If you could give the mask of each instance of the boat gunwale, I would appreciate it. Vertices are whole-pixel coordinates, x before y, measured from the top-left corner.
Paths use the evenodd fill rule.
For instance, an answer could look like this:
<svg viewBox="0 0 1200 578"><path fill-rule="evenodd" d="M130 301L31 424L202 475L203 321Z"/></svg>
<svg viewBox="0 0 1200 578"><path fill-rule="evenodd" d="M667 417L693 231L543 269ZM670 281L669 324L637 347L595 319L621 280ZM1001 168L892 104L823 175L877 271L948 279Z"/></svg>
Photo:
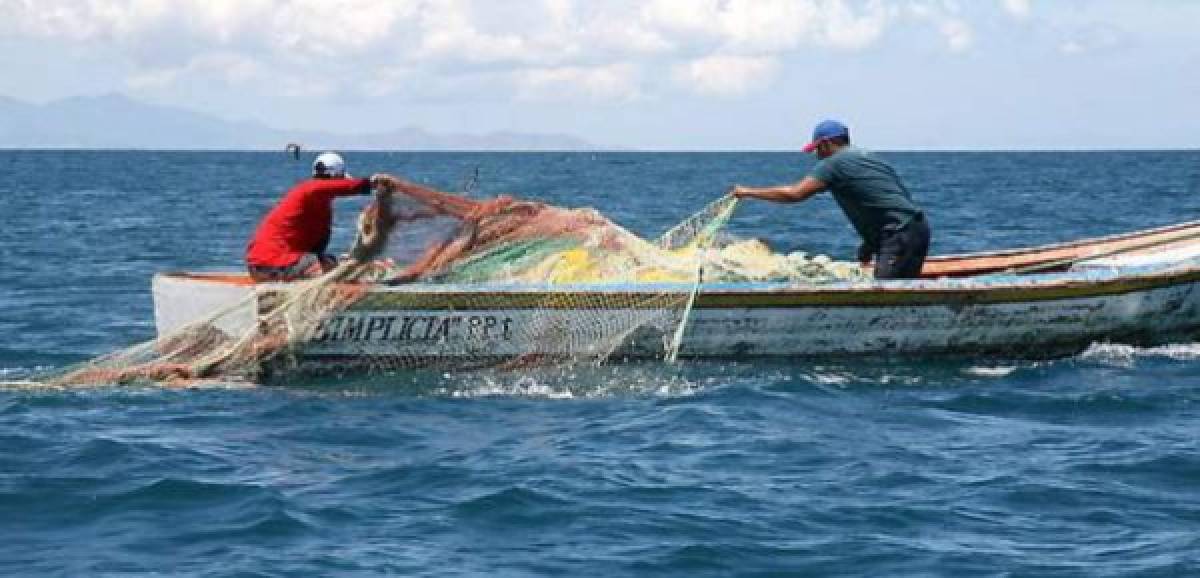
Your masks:
<svg viewBox="0 0 1200 578"><path fill-rule="evenodd" d="M1063 271L1024 275L1008 275L995 272L972 276L931 277L912 280L846 281L823 284L799 284L792 282L751 282L705 283L697 297L696 308L828 306L893 306L1023 302L1123 294L1200 281L1200 260L1194 258L1172 263L1106 269L1102 271ZM574 284L412 284L372 287L369 293L375 301L383 295L427 308L464 308L486 293L492 302L509 302L511 308L579 308L579 303L554 303L572 296L595 296L620 297L631 303L675 293L691 292L693 283L622 284L604 283ZM1085 240L1036 247L969 254L966 258L979 260L1096 245L1200 227L1200 220ZM286 285L278 282L257 284L244 274L181 271L158 273L156 277L243 286L265 292ZM964 259L960 256L941 256L932 260ZM664 306L648 302L644 308ZM423 303L439 299L446 303Z"/></svg>
<svg viewBox="0 0 1200 578"><path fill-rule="evenodd" d="M1082 247L1125 240L1200 227L1200 219L1139 230L1093 237L1071 241L1065 241L1027 247L1004 249L989 251L931 256L926 263L943 261L1018 256L1041 252Z"/></svg>
<svg viewBox="0 0 1200 578"><path fill-rule="evenodd" d="M1030 267L1053 266L1058 263L1088 260L1091 255L1077 253L1088 248L1099 248L1196 229L1194 234L1166 238L1160 242L1165 246L1188 240L1195 242L1195 236L1200 235L1200 220L1189 221L1134 231L1036 246L972 253L933 256L927 259L921 273L921 278L969 277L997 273ZM1129 248L1131 255L1147 249ZM1066 270L1065 265L1057 265L1056 270L1061 271Z"/></svg>
<svg viewBox="0 0 1200 578"><path fill-rule="evenodd" d="M1017 303L1114 296L1200 282L1200 264L1185 268L1092 280L1078 278L1058 280L1039 284L968 285L957 279L954 286L929 286L929 281L919 281L898 287L885 287L878 283L837 288L785 286L758 290L704 289L698 294L694 305L695 309L728 309L751 308L941 306ZM552 290L463 290L449 286L406 286L372 291L362 301L351 306L352 311L376 308L382 303L391 308L433 310L510 309L658 309L671 307L662 302L664 291L587 291L558 289ZM613 304L580 304L588 299L595 299L601 294ZM681 287L675 294L682 295L687 291Z"/></svg>
<svg viewBox="0 0 1200 578"><path fill-rule="evenodd" d="M695 307L699 309L828 307L908 307L985 305L1078 299L1121 295L1200 282L1200 263L1186 266L1167 266L1141 272L1111 273L1106 279L1052 272L1039 282L1036 276L1022 278L1021 283L981 284L962 279L946 279L942 282L920 281L893 281L835 287L798 287L791 285L757 289L707 288L697 295ZM353 312L384 308L402 308L444 311L451 309L576 309L671 308L663 301L665 295L683 295L687 289L677 284L676 291L654 290L582 290L578 288L464 288L459 285L402 285L371 290L350 308ZM263 284L262 291L271 291L271 284Z"/></svg>

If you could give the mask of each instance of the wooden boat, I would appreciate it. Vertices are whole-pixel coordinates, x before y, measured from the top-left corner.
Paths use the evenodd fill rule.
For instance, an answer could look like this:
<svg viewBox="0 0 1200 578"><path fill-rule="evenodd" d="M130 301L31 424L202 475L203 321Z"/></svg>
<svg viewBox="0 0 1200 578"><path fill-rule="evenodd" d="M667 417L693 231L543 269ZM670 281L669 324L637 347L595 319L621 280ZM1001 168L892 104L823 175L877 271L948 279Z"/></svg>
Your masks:
<svg viewBox="0 0 1200 578"><path fill-rule="evenodd" d="M803 285L780 283L706 283L701 285L687 319L679 352L681 357L824 356L985 354L1028 357L1063 356L1103 341L1150 345L1200 335L1200 221L1125 234L1031 248L930 258L920 279ZM618 285L444 285L369 286L366 297L325 321L303 350L305 364L353 364L355 356L421 360L527 354L566 355L589 352L580 340L545 338L547 325L572 329L614 318L633 318L659 295L689 295L692 284ZM156 324L160 336L217 308L241 302L241 309L223 320L222 330L234 335L254 326L256 304L279 286L252 283L245 275L214 273L165 273L154 277ZM669 314L650 320L616 346L614 357L660 357L685 308L675 306Z"/></svg>

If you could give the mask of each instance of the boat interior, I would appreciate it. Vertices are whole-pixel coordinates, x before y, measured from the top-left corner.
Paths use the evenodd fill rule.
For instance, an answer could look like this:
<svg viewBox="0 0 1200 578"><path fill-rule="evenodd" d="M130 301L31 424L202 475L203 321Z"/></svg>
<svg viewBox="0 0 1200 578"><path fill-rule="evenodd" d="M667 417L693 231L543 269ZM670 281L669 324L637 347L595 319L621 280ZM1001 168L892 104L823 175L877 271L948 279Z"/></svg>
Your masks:
<svg viewBox="0 0 1200 578"><path fill-rule="evenodd" d="M1085 260L1116 256L1127 257L1161 253L1186 247L1200 248L1200 220L1122 234L1033 247L957 255L931 256L924 265L920 278L931 279L950 277L960 278L999 273L1021 274L1052 273L1067 271L1075 264ZM254 281L244 274L221 272L178 272L167 274L172 277L194 279L233 285L253 285Z"/></svg>
<svg viewBox="0 0 1200 578"><path fill-rule="evenodd" d="M1112 256L1129 257L1154 253L1200 244L1200 220L1168 226L1115 235L1036 247L969 254L930 257L925 263L921 274L921 278L966 277L997 273L1025 274L1062 272L1081 261Z"/></svg>

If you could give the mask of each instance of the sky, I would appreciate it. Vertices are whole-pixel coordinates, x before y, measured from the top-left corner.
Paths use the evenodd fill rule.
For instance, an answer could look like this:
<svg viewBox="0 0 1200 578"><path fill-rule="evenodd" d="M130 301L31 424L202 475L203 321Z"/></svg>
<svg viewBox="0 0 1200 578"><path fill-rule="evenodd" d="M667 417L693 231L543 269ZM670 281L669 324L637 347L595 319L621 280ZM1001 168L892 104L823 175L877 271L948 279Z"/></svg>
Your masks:
<svg viewBox="0 0 1200 578"><path fill-rule="evenodd" d="M1023 149L1200 148L1200 0L538 0L0 0L1 95L33 102L118 92L149 102L186 108L233 120L257 120L278 128L361 132L415 126L439 132L515 131L572 134L601 146L655 150L793 150L805 142L813 124L826 117L846 121L856 142L877 149Z"/></svg>

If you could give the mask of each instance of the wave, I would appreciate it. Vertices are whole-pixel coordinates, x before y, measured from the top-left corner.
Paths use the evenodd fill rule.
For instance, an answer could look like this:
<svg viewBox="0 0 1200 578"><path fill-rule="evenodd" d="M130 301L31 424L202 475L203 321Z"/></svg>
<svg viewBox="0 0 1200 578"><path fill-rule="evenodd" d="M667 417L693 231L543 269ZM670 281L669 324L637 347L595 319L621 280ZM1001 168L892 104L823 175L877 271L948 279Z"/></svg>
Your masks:
<svg viewBox="0 0 1200 578"><path fill-rule="evenodd" d="M7 389L28 389L49 387L48 385L41 382L37 381L37 376L44 375L56 368L54 366L39 365L31 367L0 367L0 390Z"/></svg>
<svg viewBox="0 0 1200 578"><path fill-rule="evenodd" d="M626 362L598 366L593 364L571 364L510 369L489 368L458 372L428 369L390 371L385 373L300 377L277 382L269 386L299 393L345 397L406 396L418 398L452 398L465 399L499 397L569 400L626 397L674 398L690 396L706 389L728 383L728 375L719 368L713 369L710 364L682 364L674 366L653 362Z"/></svg>
<svg viewBox="0 0 1200 578"><path fill-rule="evenodd" d="M961 371L965 374L974 377L995 378L999 378L1006 377L1014 372L1018 369L1018 365L997 365L993 366L973 366L965 368Z"/></svg>
<svg viewBox="0 0 1200 578"><path fill-rule="evenodd" d="M508 396L553 399L586 399L624 396L679 397L694 394L703 385L662 366L627 365L596 367L564 367L557 370L545 369L529 372L496 372L481 374L447 375L445 384L433 390L433 394L461 398Z"/></svg>
<svg viewBox="0 0 1200 578"><path fill-rule="evenodd" d="M1128 367L1134 365L1138 359L1156 358L1177 361L1188 361L1200 359L1200 343L1172 344L1148 347L1142 347L1124 344L1106 343L1094 343L1076 357L1081 360Z"/></svg>
<svg viewBox="0 0 1200 578"><path fill-rule="evenodd" d="M13 367L0 367L0 379L21 378L46 372L55 369L55 366L45 365L37 365L30 367L19 366Z"/></svg>

